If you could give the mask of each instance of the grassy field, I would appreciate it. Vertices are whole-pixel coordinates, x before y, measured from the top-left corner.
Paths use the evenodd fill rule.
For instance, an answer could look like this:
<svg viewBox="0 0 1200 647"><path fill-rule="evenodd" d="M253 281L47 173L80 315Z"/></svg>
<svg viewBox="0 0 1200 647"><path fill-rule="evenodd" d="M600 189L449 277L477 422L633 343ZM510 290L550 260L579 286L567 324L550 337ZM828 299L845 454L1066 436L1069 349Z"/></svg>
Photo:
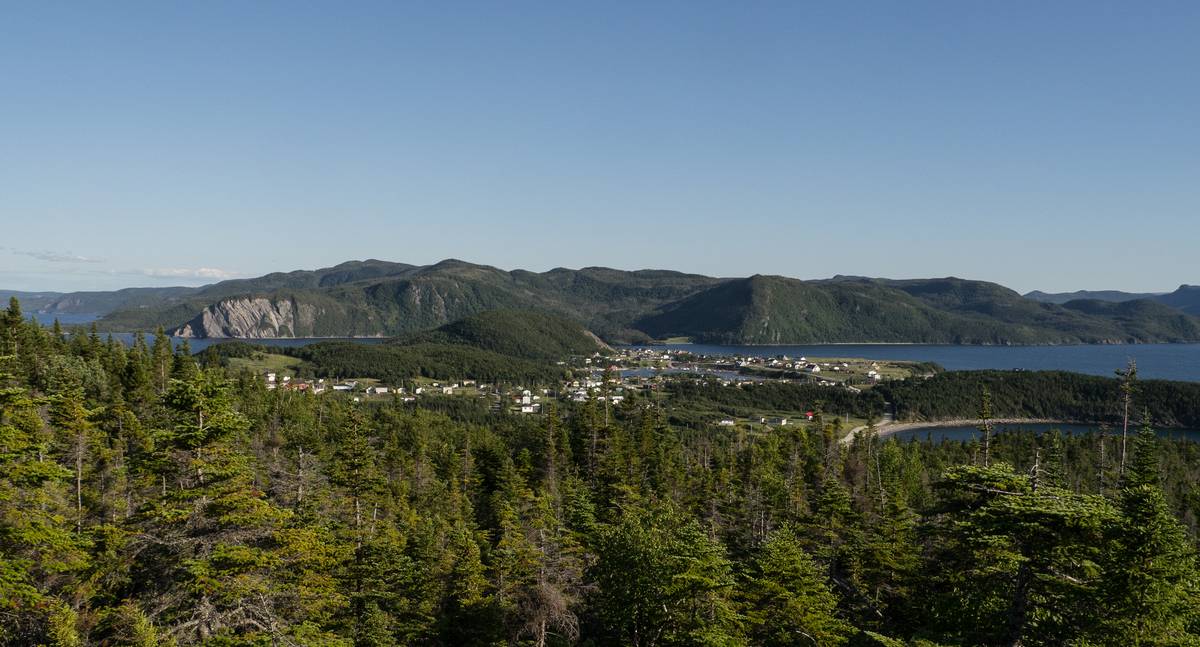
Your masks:
<svg viewBox="0 0 1200 647"><path fill-rule="evenodd" d="M875 370L882 375L882 379L903 379L909 377L915 373L916 363L900 361L883 361L858 358L822 358L815 357L807 358L809 362L823 365L827 363L833 365L849 364L849 368L844 368L840 371L830 371L824 368L821 377L838 377L840 372L842 377L846 377L846 374L864 376L871 370ZM830 372L834 375L826 375Z"/></svg>
<svg viewBox="0 0 1200 647"><path fill-rule="evenodd" d="M275 372L280 376L295 376L297 370L302 363L300 359L284 355L269 353L257 353L251 358L229 358L229 366L236 371L245 369L257 373Z"/></svg>

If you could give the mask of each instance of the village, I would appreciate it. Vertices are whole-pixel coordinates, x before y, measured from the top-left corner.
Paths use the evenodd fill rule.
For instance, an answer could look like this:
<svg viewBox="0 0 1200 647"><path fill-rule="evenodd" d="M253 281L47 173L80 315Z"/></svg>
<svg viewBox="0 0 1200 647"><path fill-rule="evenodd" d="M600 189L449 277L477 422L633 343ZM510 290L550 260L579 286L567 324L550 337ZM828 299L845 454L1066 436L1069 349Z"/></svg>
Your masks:
<svg viewBox="0 0 1200 647"><path fill-rule="evenodd" d="M539 415L554 401L577 403L596 401L618 406L632 394L653 394L674 380L710 380L724 387L737 388L768 383L803 383L858 392L885 380L902 379L916 373L917 367L911 363L829 358L699 355L684 350L649 347L617 348L612 354L570 358L557 362L570 376L556 384L498 384L471 379L441 380L414 377L399 384L386 384L370 378L336 379L299 377L281 369L261 373L266 388L314 395L341 394L357 402L390 399L411 403L429 397L461 397L487 400L491 409L519 415ZM741 424L779 427L813 419L814 411L799 411L789 415L764 415L738 419L726 416L713 417L712 424L726 428Z"/></svg>

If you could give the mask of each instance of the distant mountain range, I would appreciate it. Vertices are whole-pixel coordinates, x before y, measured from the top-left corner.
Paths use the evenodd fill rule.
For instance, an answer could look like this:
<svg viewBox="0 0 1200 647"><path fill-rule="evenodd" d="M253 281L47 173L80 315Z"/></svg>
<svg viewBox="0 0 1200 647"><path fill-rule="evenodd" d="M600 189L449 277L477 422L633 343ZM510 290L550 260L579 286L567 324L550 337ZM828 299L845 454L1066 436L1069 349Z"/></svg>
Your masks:
<svg viewBox="0 0 1200 647"><path fill-rule="evenodd" d="M1034 290L1023 295L1027 298L1046 303L1062 304L1075 300L1086 299L1113 302L1122 302L1140 299L1153 299L1163 293L1134 293L1112 290L1091 291L1083 290L1061 293L1050 293Z"/></svg>
<svg viewBox="0 0 1200 647"><path fill-rule="evenodd" d="M1132 293L1117 291L1079 291L1068 293L1048 293L1037 291L1027 293L1024 297L1046 303L1062 304L1081 299L1104 301L1116 303L1147 299L1167 305L1192 315L1200 316L1200 286L1185 285L1180 286L1176 291L1169 293Z"/></svg>
<svg viewBox="0 0 1200 647"><path fill-rule="evenodd" d="M431 330L472 315L493 310L542 311L572 318L606 340L619 343L686 336L698 342L744 344L854 343L1053 344L1200 341L1200 288L1185 286L1168 295L1126 295L1122 293L1083 293L1057 304L1058 295L1033 294L1025 296L996 284L955 278L895 280L840 276L816 281L757 275L746 278L718 278L660 270L626 271L594 267L575 270L559 268L547 272L509 271L452 259L425 266L371 260L346 262L330 268L269 274L258 278L225 281L198 288L134 288L112 292L18 293L27 309L50 313L97 313L100 327L111 330L151 330L161 325L181 336L249 338L286 337L398 336Z"/></svg>

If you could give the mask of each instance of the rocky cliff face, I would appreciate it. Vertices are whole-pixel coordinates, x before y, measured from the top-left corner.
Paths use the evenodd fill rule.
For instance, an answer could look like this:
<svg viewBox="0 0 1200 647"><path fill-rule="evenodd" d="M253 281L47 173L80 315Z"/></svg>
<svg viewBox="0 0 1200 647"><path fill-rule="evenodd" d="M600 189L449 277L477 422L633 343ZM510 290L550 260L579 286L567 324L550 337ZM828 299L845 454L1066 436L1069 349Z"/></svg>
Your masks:
<svg viewBox="0 0 1200 647"><path fill-rule="evenodd" d="M311 334L316 320L320 313L317 307L307 304L299 304L291 299L271 299L263 297L241 297L224 300L207 307L193 319L173 332L177 336L188 338L266 338L293 337Z"/></svg>

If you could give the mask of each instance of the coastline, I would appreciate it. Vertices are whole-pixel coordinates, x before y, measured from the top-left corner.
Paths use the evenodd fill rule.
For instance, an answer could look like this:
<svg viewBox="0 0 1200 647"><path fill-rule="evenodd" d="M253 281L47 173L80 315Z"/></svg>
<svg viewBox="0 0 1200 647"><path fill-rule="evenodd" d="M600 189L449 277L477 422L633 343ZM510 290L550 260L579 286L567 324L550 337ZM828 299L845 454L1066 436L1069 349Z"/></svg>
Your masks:
<svg viewBox="0 0 1200 647"><path fill-rule="evenodd" d="M877 436L882 439L894 434L915 429L926 429L952 427L979 426L980 421L977 417L972 419L947 419L932 421L893 422L885 421L875 426ZM1083 422L1057 419L1021 418L997 418L990 421L994 425L1047 424L1092 424ZM856 434L866 429L866 425L861 425L850 430L842 439L842 443L847 444L853 441Z"/></svg>

